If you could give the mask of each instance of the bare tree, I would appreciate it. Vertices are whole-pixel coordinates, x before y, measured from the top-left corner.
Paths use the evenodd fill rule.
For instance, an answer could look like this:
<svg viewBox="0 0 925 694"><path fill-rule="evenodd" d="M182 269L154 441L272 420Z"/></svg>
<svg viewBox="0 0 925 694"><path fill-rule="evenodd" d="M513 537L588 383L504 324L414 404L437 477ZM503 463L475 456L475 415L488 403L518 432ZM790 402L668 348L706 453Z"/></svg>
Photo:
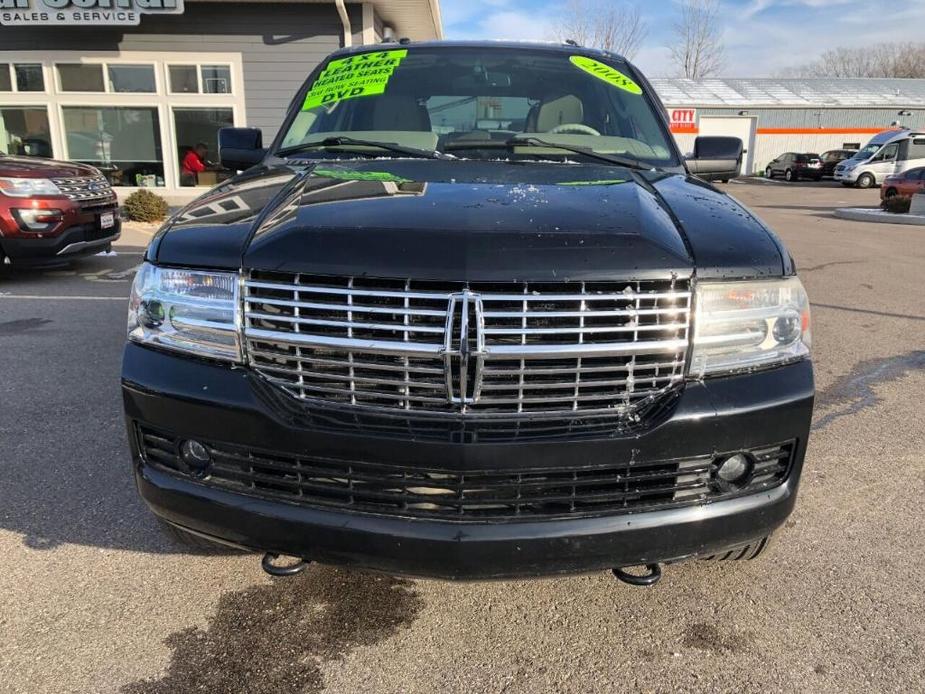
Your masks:
<svg viewBox="0 0 925 694"><path fill-rule="evenodd" d="M680 16L673 26L674 41L669 47L674 62L681 76L692 79L700 79L714 75L722 68L724 55L720 17L721 8L718 0L684 0L681 6Z"/></svg>
<svg viewBox="0 0 925 694"><path fill-rule="evenodd" d="M816 60L804 65L791 68L784 72L788 76L849 78L847 77L866 77L925 78L925 43L884 43L865 47L840 47L826 51Z"/></svg>
<svg viewBox="0 0 925 694"><path fill-rule="evenodd" d="M648 29L637 6L630 3L616 3L603 0L569 0L554 31L554 36L557 40L564 41L570 39L576 41L579 45L598 48L619 54L629 59L633 58L647 35Z"/></svg>

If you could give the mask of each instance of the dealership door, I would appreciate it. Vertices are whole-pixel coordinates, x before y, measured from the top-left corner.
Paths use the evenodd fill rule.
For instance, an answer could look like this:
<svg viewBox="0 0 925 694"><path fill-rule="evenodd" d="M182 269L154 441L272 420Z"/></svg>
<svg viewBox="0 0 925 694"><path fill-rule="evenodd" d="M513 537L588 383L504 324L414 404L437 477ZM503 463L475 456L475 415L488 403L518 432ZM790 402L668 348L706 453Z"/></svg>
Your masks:
<svg viewBox="0 0 925 694"><path fill-rule="evenodd" d="M756 135L757 119L753 116L708 116L702 115L699 120L699 135L736 137L741 139L744 147L743 166L742 173L746 175L753 173L753 163Z"/></svg>

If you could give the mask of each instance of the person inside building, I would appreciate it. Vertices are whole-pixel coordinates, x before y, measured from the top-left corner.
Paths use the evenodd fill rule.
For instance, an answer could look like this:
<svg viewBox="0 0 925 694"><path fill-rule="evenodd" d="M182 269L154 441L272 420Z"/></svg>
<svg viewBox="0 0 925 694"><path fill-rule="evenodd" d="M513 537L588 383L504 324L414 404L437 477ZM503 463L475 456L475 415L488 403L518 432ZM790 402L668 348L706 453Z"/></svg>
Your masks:
<svg viewBox="0 0 925 694"><path fill-rule="evenodd" d="M198 185L198 175L209 168L206 158L208 154L208 147L204 142L199 142L184 155L181 166L181 185L186 186L193 186Z"/></svg>

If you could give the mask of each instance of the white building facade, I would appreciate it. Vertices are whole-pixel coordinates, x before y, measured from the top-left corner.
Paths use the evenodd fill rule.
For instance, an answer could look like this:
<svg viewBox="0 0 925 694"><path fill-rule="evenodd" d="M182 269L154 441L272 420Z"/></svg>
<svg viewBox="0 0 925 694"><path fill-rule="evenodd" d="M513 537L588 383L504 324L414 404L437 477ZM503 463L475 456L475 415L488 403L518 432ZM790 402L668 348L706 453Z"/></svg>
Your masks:
<svg viewBox="0 0 925 694"><path fill-rule="evenodd" d="M672 131L683 153L691 152L696 135L730 135L742 138L746 151L742 174L761 172L771 160L786 152L804 152L821 153L829 149L859 149L875 134L892 127L925 128L925 80L904 79L760 79L651 79L669 114Z"/></svg>

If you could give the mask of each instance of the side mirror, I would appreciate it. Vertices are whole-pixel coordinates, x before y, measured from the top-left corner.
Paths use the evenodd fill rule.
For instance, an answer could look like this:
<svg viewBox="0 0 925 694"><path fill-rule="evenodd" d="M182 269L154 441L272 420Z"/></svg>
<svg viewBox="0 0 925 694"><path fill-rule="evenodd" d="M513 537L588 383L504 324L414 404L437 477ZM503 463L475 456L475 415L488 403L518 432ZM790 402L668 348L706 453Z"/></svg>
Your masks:
<svg viewBox="0 0 925 694"><path fill-rule="evenodd" d="M742 140L734 137L716 136L698 136L695 141L693 156L686 160L688 171L706 180L726 180L738 176L744 152L744 146Z"/></svg>
<svg viewBox="0 0 925 694"><path fill-rule="evenodd" d="M267 151L262 142L262 130L255 128L239 128L229 127L220 129L218 137L219 145L219 156L222 167L233 170L244 170L259 163L265 156Z"/></svg>

